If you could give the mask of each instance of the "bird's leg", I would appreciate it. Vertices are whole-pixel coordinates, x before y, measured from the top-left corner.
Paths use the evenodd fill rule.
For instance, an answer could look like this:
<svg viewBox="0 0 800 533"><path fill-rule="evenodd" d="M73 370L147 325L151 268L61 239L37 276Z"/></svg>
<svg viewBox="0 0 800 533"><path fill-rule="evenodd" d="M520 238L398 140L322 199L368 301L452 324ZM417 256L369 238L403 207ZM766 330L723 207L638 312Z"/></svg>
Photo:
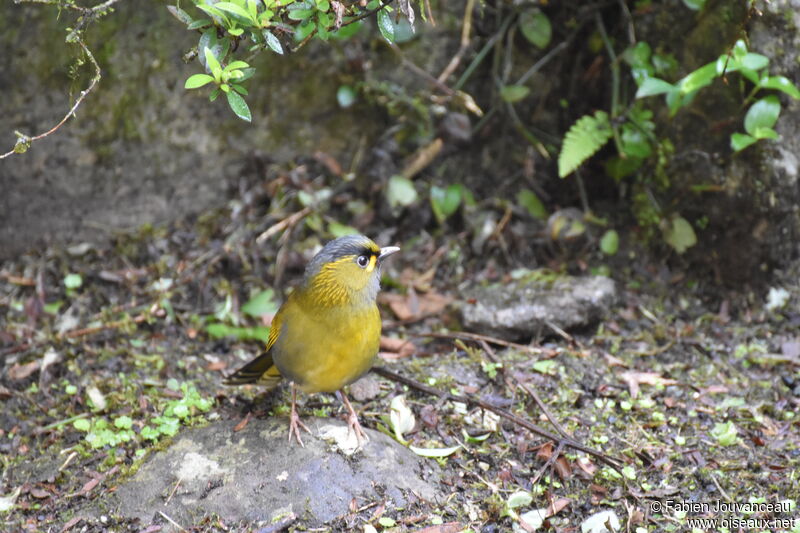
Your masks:
<svg viewBox="0 0 800 533"><path fill-rule="evenodd" d="M348 411L347 421L349 429L355 433L359 446L369 439L364 432L359 422L357 414L348 399L343 390L336 391L336 394L345 406Z"/></svg>
<svg viewBox="0 0 800 533"><path fill-rule="evenodd" d="M292 391L292 395L288 441L291 442L292 436L294 434L299 444L304 448L304 444L300 436L299 428L302 428L310 434L311 432L305 424L301 420L296 410L296 387L294 383L291 384Z"/></svg>

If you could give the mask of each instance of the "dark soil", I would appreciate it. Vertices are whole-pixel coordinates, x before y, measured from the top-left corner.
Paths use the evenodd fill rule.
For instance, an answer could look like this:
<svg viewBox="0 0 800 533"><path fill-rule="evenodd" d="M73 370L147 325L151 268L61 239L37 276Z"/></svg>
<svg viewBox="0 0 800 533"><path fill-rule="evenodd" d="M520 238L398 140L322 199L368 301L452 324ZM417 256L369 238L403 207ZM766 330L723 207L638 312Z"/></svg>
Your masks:
<svg viewBox="0 0 800 533"><path fill-rule="evenodd" d="M171 432L215 418L240 420L252 409L255 416L286 416L287 388L264 398L256 389L223 388L221 378L259 350L262 322L242 311L243 303L266 288L291 286L318 244L339 231L331 222L345 220L383 245L398 244L404 249L385 271L384 295L384 335L413 341L414 351L388 347L383 366L439 389L480 397L546 427L547 421L518 383L534 389L563 428L577 440L625 462L620 472L571 449L542 472L555 447L518 426L462 404L439 400L381 378L378 394L356 404L366 427L389 428L390 399L403 392L417 420L414 429L404 435L414 447L464 447L438 461L444 469L444 500L393 509L377 491L354 503L353 512L326 525L337 532L364 528L364 524L391 531L506 531L519 524L522 513L550 506L549 531L575 531L593 513L612 509L627 531L692 530L687 520L705 516L721 518L793 518L798 512L679 513L665 502L795 502L800 491L800 346L797 277L779 273L766 287L724 293L709 281L669 267L663 257L648 260L631 246L609 261L590 251L518 244L538 240L536 221L519 212L476 248L473 230L459 221L483 214L503 215L501 206L482 202L441 227L426 213L407 212L398 227L391 226L380 191L375 191L366 208L347 186L330 187L331 197L312 202L306 216L257 241L260 234L303 209L298 192L329 188L324 170L312 164L266 169L264 180L235 187L227 207L163 227L146 227L108 242L43 250L0 264L0 400L0 457L4 463L0 491L11 508L4 518L10 530L49 531L158 530L118 515L102 503L149 455L169 446ZM438 306L442 295L458 300L462 281L501 281L520 267L552 267L551 276L601 269L617 278L624 302L592 330L529 339L536 352L492 346L498 367L480 342L426 337L427 332L459 331L458 313ZM261 527L230 517L208 516L184 527L193 531L227 531ZM317 394L306 399L304 412L340 416L339 404ZM769 309L765 306L769 287L788 289L788 305ZM215 338L211 333L225 327L233 336ZM289 525L303 531L308 525L301 517ZM425 317L420 302L431 305L434 313Z"/></svg>

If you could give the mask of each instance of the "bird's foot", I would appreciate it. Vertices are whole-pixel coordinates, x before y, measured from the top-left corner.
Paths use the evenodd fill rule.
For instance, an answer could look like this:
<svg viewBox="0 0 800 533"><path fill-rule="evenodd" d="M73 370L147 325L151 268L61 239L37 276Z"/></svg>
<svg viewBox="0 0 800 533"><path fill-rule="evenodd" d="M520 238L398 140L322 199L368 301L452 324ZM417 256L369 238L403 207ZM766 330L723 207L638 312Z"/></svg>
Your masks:
<svg viewBox="0 0 800 533"><path fill-rule="evenodd" d="M302 447L305 447L300 435L300 427L310 434L312 433L307 426L302 422L293 405L290 415L289 432L288 441L291 442L293 434L298 442Z"/></svg>
<svg viewBox="0 0 800 533"><path fill-rule="evenodd" d="M355 435L357 439L359 447L369 440L367 435L363 430L359 422L357 414L343 391L337 391L337 395L340 397L348 412L347 418L348 430L348 434L352 431Z"/></svg>
<svg viewBox="0 0 800 533"><path fill-rule="evenodd" d="M355 412L350 412L347 417L348 429L348 434L352 431L355 435L358 441L359 446L363 446L363 444L369 440L367 435L363 430L360 424L357 416Z"/></svg>

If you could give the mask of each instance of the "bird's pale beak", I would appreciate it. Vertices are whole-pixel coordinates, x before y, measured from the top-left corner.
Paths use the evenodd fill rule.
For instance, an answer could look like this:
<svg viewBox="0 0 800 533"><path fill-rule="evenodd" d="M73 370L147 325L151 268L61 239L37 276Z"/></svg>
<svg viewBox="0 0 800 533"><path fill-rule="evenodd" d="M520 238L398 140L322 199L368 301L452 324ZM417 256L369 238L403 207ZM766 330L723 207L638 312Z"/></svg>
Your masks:
<svg viewBox="0 0 800 533"><path fill-rule="evenodd" d="M380 253L377 260L381 261L393 254L401 250L399 247L392 246L388 247L380 248Z"/></svg>

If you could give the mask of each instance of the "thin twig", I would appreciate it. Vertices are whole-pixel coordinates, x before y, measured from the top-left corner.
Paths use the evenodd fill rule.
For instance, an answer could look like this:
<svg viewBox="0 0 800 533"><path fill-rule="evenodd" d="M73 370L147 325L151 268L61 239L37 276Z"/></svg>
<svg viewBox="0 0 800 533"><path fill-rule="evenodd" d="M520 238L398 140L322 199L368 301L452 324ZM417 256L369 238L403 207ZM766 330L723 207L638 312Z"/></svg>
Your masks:
<svg viewBox="0 0 800 533"><path fill-rule="evenodd" d="M376 8L361 14L343 23L340 28L354 23L375 14L386 6L395 0L383 0L383 2ZM296 52L310 41L317 33L317 29L315 28L296 46L290 49L290 53Z"/></svg>
<svg viewBox="0 0 800 533"><path fill-rule="evenodd" d="M457 91L461 89L466 82L470 77L474 71L480 64L488 53L494 46L499 39L504 35L508 27L511 23L515 15L511 14L502 23L500 29L490 38L461 75L457 82L454 84L453 89Z"/></svg>
<svg viewBox="0 0 800 533"><path fill-rule="evenodd" d="M537 435L563 445L593 456L606 465L619 471L622 466L622 461L607 455L599 451L584 445L572 439L562 438L523 418L474 396L469 397L450 393L428 386L382 367L373 367L372 371L386 378L439 398L474 406L492 412Z"/></svg>
<svg viewBox="0 0 800 533"><path fill-rule="evenodd" d="M258 530L259 533L277 533L286 529L292 525L297 519L297 515L291 512L290 514L277 522L276 522Z"/></svg>
<svg viewBox="0 0 800 533"><path fill-rule="evenodd" d="M161 516L181 531L186 532L187 530L167 515L161 511L157 511Z"/></svg>
<svg viewBox="0 0 800 533"><path fill-rule="evenodd" d="M32 137L27 136L17 132L18 140L13 149L6 153L0 155L0 160L16 153L25 153L32 143L50 135L60 128L70 117L74 116L75 112L85 98L94 88L101 78L101 70L93 55L82 40L78 39L76 42L80 45L84 52L95 69L95 74L88 88L81 92L78 98L64 117L52 128L46 132ZM24 147L22 151L18 152L18 147Z"/></svg>
<svg viewBox="0 0 800 533"><path fill-rule="evenodd" d="M256 238L256 241L259 245L272 236L288 228L292 227L302 220L306 216L312 212L312 208L307 206L301 210L292 214L273 225L262 233Z"/></svg>
<svg viewBox="0 0 800 533"><path fill-rule="evenodd" d="M385 42L399 58L404 66L449 96L453 96L456 93L440 79L435 78L429 73L408 59L399 47L395 43L389 42Z"/></svg>
<svg viewBox="0 0 800 533"><path fill-rule="evenodd" d="M456 339L475 341L479 342L484 341L490 344L513 348L531 353L541 354L544 350L532 346L520 344L489 336L468 332L450 332L444 333L429 332L425 333L410 334L410 336L416 338L422 338L426 337L433 338Z"/></svg>
<svg viewBox="0 0 800 533"><path fill-rule="evenodd" d="M459 48L446 67L437 78L439 82L444 83L460 64L461 60L469 45L472 22L472 14L476 0L468 0L466 4Z"/></svg>
<svg viewBox="0 0 800 533"><path fill-rule="evenodd" d="M570 439L573 438L560 424L552 415L547 408L534 389L530 387L525 383L515 377L511 372L507 372L505 366L501 366L502 372L511 388L512 382L520 387L531 397L548 420L562 437ZM496 363L501 363L495 352L485 341L481 340L480 343L484 351L489 359Z"/></svg>
<svg viewBox="0 0 800 533"><path fill-rule="evenodd" d="M552 467L560 455L563 450L564 446L564 441L559 442L555 450L533 478L531 481L531 485L535 485L539 480L547 469L548 467Z"/></svg>

